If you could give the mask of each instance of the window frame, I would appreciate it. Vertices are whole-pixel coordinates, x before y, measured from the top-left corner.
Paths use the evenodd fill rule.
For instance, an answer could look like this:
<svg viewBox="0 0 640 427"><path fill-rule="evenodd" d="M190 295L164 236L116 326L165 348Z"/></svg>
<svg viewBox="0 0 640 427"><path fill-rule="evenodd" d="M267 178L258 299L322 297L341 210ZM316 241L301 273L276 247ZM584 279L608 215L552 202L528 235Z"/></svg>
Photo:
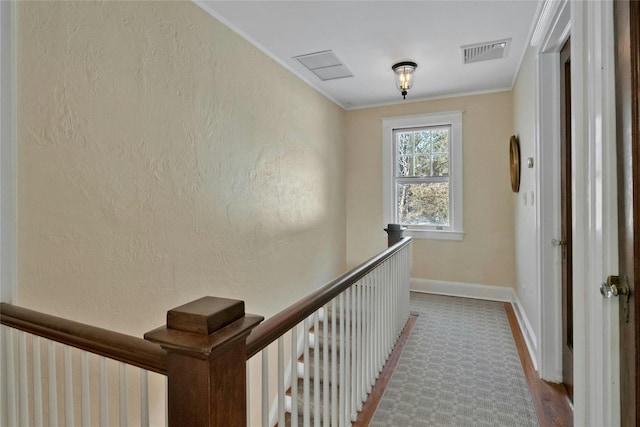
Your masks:
<svg viewBox="0 0 640 427"><path fill-rule="evenodd" d="M383 137L383 225L397 223L395 161L396 163L394 134L394 130L438 126L450 126L449 142L450 146L449 171L449 186L450 198L449 227L441 229L437 226L431 226L407 225L406 235L418 238L449 240L463 240L463 172L462 151L463 147L462 120L463 110L384 118L382 119Z"/></svg>

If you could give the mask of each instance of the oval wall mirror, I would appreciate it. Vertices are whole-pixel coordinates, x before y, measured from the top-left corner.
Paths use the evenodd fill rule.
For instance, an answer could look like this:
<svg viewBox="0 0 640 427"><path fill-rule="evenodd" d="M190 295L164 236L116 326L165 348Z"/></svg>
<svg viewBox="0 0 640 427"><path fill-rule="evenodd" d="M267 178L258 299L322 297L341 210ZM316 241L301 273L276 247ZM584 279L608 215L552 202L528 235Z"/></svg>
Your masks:
<svg viewBox="0 0 640 427"><path fill-rule="evenodd" d="M518 136L514 135L510 139L510 165L511 185L513 192L519 192L520 178L520 148Z"/></svg>

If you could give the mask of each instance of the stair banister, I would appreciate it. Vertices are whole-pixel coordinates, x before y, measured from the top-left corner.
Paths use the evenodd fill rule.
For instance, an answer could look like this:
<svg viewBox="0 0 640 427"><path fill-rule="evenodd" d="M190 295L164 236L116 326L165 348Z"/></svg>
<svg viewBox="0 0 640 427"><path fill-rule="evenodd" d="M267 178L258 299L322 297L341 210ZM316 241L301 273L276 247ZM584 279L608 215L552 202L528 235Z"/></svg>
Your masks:
<svg viewBox="0 0 640 427"><path fill-rule="evenodd" d="M112 359L150 371L165 375L167 371L166 353L159 345L153 344L140 338L104 329L5 303L0 303L0 312L2 324L19 330Z"/></svg>
<svg viewBox="0 0 640 427"><path fill-rule="evenodd" d="M411 237L403 237L398 244L389 248L348 272L331 281L316 291L263 322L252 331L247 340L247 359L249 359L306 318L310 316L321 307L351 286L401 249L410 244Z"/></svg>
<svg viewBox="0 0 640 427"><path fill-rule="evenodd" d="M13 344L15 335L19 348L11 358L24 356L25 336L13 334L24 333L34 335L34 351L40 348L38 336L50 340L49 347L53 348L55 342L166 376L168 380L168 426L243 427L247 426L248 410L246 401L247 361L285 334L303 325L303 330L321 332L318 320L320 310L331 307L331 313L322 314L336 320L336 308L339 303L340 345L348 351L340 353L340 372L332 374L334 382L331 386L331 415L327 413L326 394L323 390L323 417L334 419L339 414L341 425L355 419L356 401L371 388L368 380L359 372L349 372L349 359L354 367L364 363L372 371L378 369L385 356L382 352L374 361L371 355L349 357L349 348L358 351L374 342L374 325L397 323L408 316L408 266L410 262L410 237L403 238L399 229L390 225L394 234L392 246L355 268L339 277L261 324L263 317L244 313L244 301L206 297L168 311L166 325L145 334L145 340L4 303L0 303L0 322L11 331L4 339ZM383 267L398 256L402 259L396 271L403 285L395 295L388 289L377 293L374 301L371 287L376 284L367 276L382 267L386 278L396 272ZM29 385L21 379L28 376L21 371L15 378L22 389L18 398L11 401L11 419L25 420L44 415L43 408L31 415L21 408L29 395ZM354 391L349 395L341 394L336 402L335 381L337 377ZM331 323L332 363L336 360L336 323ZM70 370L65 366L65 395L74 396L67 388L73 386ZM314 410L318 410L320 385L314 381ZM391 335L375 342L387 348L395 336ZM89 407L82 398L82 418L89 420ZM391 304L374 317L373 310L379 309L384 298ZM103 366L106 379L106 361L100 360L101 389L103 384ZM314 369L316 377L320 368L320 354L317 350ZM82 391L85 387L86 355L83 355ZM100 407L100 417L103 424L109 414ZM308 359L309 337L306 333L304 347ZM141 412L143 419L140 425L149 425L148 416ZM126 369L123 364L120 368L121 380L126 377ZM65 402L67 412L73 411L73 402ZM296 350L295 332L292 344L292 357ZM305 402L310 403L307 379ZM326 371L327 350L325 346L323 363ZM120 415L121 422L127 418L126 408ZM65 364L71 360L65 347ZM321 329L327 334L326 317ZM50 415L50 421L56 421L56 413ZM308 423L308 405L304 417ZM366 301L372 309L361 306ZM319 344L316 335L313 346ZM306 368L305 379L311 373Z"/></svg>

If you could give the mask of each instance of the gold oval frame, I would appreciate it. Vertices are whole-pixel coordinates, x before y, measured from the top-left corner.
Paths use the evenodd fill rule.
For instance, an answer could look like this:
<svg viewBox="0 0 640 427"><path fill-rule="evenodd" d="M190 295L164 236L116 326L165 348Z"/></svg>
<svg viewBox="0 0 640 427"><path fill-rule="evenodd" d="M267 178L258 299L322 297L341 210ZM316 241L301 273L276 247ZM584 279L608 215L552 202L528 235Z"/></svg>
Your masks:
<svg viewBox="0 0 640 427"><path fill-rule="evenodd" d="M519 192L520 180L520 171L521 167L520 162L520 146L518 137L514 134L510 139L510 166L511 186L513 192Z"/></svg>

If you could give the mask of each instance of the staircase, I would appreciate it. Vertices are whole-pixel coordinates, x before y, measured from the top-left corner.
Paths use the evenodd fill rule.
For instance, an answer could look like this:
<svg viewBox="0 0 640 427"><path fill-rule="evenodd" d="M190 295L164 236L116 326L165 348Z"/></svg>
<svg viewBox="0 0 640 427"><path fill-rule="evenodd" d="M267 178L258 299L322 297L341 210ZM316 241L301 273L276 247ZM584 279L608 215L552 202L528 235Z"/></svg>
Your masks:
<svg viewBox="0 0 640 427"><path fill-rule="evenodd" d="M352 351L352 346L357 344L362 336L362 311L351 305L341 311L338 307L319 310L317 320L307 332L308 351L302 351L298 359L296 373L291 380L297 386L288 388L285 398L285 426L351 425L362 405L358 406L358 402L364 401L371 386L366 387L353 367L364 362L357 359L357 352ZM348 414L348 408L356 408ZM305 424L305 412L309 415ZM309 397L304 399L307 392ZM358 400L358 393L362 397ZM307 401L308 408L304 408Z"/></svg>

